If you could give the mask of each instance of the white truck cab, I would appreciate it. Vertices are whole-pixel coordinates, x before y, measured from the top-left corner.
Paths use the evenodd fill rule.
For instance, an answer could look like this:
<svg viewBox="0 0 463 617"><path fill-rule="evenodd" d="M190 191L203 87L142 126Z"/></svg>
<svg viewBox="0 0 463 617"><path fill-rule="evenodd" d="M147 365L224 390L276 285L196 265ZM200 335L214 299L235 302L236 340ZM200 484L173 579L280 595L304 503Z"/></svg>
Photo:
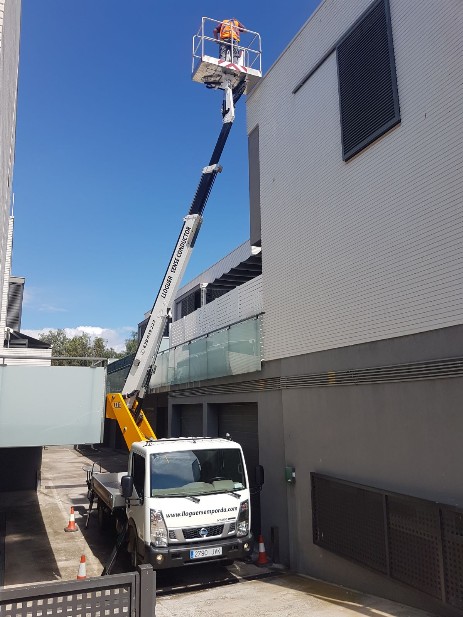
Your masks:
<svg viewBox="0 0 463 617"><path fill-rule="evenodd" d="M130 453L128 475L121 477L121 491L126 503L129 549L133 563L151 563L156 569L174 567L197 562L242 559L252 552L252 535L250 529L250 499L249 482L241 445L225 438L190 438L166 439L133 443Z"/></svg>

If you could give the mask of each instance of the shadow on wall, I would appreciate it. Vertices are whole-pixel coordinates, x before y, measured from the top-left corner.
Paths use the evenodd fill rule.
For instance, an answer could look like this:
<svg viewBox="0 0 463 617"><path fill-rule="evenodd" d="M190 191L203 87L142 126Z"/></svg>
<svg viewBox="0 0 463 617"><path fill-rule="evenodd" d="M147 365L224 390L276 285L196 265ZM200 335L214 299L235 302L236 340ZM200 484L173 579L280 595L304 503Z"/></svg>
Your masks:
<svg viewBox="0 0 463 617"><path fill-rule="evenodd" d="M0 475L0 494L3 492L27 490L36 490L39 482L42 459L42 446L34 447L0 448L0 470L4 470ZM0 509L1 507L1 497L0 499Z"/></svg>
<svg viewBox="0 0 463 617"><path fill-rule="evenodd" d="M0 550L0 585L13 585L39 582L45 580L56 580L60 579L59 569L48 536L42 515L37 494L33 491L16 491L8 493L2 493L0 499L0 515L5 523L0 526L0 535L3 527L4 538L0 538L0 546L4 546L4 555ZM40 564L40 567L24 567L25 564Z"/></svg>

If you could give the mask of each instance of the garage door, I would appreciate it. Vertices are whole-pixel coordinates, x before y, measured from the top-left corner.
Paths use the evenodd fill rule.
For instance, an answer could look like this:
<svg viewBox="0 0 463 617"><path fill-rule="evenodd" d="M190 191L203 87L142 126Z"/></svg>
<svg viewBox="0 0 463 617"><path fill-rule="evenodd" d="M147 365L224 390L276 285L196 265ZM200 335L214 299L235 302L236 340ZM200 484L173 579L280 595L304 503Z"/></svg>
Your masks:
<svg viewBox="0 0 463 617"><path fill-rule="evenodd" d="M231 439L239 443L242 447L247 467L251 491L251 512L252 516L251 527L256 537L260 532L260 493L254 491L255 485L255 468L259 463L258 418L257 404L253 403L243 403L245 404L221 405L218 414L218 433L220 437L225 437L226 433L230 433Z"/></svg>
<svg viewBox="0 0 463 617"><path fill-rule="evenodd" d="M185 437L196 436L203 436L203 409L202 405L186 405L182 407L181 414L181 436Z"/></svg>

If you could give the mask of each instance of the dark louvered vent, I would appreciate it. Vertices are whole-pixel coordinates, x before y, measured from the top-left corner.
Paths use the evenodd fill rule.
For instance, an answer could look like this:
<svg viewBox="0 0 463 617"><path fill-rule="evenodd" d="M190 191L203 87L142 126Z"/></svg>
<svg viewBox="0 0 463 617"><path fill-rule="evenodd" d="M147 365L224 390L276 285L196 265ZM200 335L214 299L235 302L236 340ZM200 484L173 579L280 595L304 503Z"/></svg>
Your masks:
<svg viewBox="0 0 463 617"><path fill-rule="evenodd" d="M227 289L217 289L211 288L213 289L207 289L206 292L206 303L207 303L211 302L218 298L227 293Z"/></svg>
<svg viewBox="0 0 463 617"><path fill-rule="evenodd" d="M383 573L387 573L387 557L386 550L383 505L383 499L381 494L366 490L360 487L334 481L312 474L313 526L314 543L326 549L359 562Z"/></svg>
<svg viewBox="0 0 463 617"><path fill-rule="evenodd" d="M346 161L375 140L400 121L400 114L389 8L387 0L380 0L373 5L370 11L354 27L338 45L337 53L343 157Z"/></svg>
<svg viewBox="0 0 463 617"><path fill-rule="evenodd" d="M188 315L193 312L200 307L201 303L200 291L196 290L191 293L187 296L181 300L181 312L180 317L184 317Z"/></svg>
<svg viewBox="0 0 463 617"><path fill-rule="evenodd" d="M14 279L10 277L8 292L7 314L6 325L14 330L19 331L21 324L22 308L24 285L24 279L17 277Z"/></svg>
<svg viewBox="0 0 463 617"><path fill-rule="evenodd" d="M314 544L339 555L355 561L434 597L446 604L459 609L463 609L463 510L452 506L380 489L361 485L311 472L313 536Z"/></svg>

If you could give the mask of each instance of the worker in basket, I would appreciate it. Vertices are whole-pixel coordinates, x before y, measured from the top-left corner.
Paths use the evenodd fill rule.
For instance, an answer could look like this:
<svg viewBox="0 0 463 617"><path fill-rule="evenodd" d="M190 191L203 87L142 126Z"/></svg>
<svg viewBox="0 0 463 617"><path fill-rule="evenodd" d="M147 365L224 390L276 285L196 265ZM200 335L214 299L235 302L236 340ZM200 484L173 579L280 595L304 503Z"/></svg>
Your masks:
<svg viewBox="0 0 463 617"><path fill-rule="evenodd" d="M222 60L228 60L237 63L241 55L241 51L239 47L240 37L240 32L245 31L245 26L239 22L235 17L231 19L226 19L219 23L213 31L214 38L219 41L220 45L219 55Z"/></svg>

